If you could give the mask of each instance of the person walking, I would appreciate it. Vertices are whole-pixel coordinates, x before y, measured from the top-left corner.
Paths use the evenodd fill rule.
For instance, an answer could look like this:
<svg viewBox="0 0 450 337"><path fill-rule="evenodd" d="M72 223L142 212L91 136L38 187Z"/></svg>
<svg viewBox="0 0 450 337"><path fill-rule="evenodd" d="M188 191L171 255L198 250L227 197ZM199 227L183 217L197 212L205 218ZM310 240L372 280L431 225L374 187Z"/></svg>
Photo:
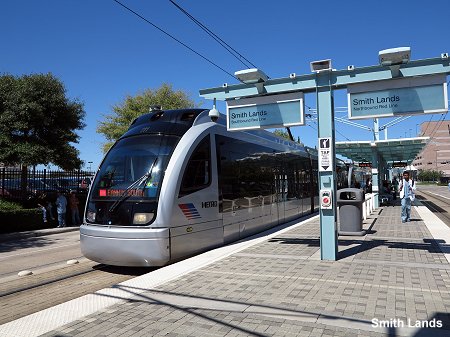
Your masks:
<svg viewBox="0 0 450 337"><path fill-rule="evenodd" d="M367 178L365 187L366 193L372 193L372 180L371 178Z"/></svg>
<svg viewBox="0 0 450 337"><path fill-rule="evenodd" d="M72 191L69 198L69 204L71 213L72 225L73 226L78 226L81 224L79 212L79 200L76 195L74 191Z"/></svg>
<svg viewBox="0 0 450 337"><path fill-rule="evenodd" d="M401 217L402 223L409 222L410 220L411 205L411 201L414 200L414 190L416 189L414 181L409 179L409 172L405 171L403 174L403 178L400 182L399 187L401 203Z"/></svg>
<svg viewBox="0 0 450 337"><path fill-rule="evenodd" d="M39 196L37 206L41 209L43 218L43 222L46 223L47 221L47 211L44 205L45 205L45 202L46 196L47 195L43 194Z"/></svg>
<svg viewBox="0 0 450 337"><path fill-rule="evenodd" d="M55 219L53 213L53 207L52 202L48 196L47 198L46 205L47 217L53 222Z"/></svg>
<svg viewBox="0 0 450 337"><path fill-rule="evenodd" d="M65 196L63 195L61 191L58 191L58 196L56 200L56 204L58 219L58 224L60 224L56 227L59 228L65 227L65 218L66 214L67 200Z"/></svg>

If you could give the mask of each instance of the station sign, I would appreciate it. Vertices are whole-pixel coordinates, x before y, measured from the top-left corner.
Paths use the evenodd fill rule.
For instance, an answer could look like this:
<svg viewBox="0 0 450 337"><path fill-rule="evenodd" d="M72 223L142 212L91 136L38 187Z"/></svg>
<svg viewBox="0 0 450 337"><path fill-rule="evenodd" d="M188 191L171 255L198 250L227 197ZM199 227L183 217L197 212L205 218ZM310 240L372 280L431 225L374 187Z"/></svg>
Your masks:
<svg viewBox="0 0 450 337"><path fill-rule="evenodd" d="M444 113L448 112L448 100L446 75L444 74L415 77L401 78L350 85L348 85L347 90L349 119L359 119L385 117L430 113Z"/></svg>
<svg viewBox="0 0 450 337"><path fill-rule="evenodd" d="M302 92L296 92L294 93L289 93L274 95L253 97L227 101L227 129L231 131L257 129L264 128L285 127L301 125L305 125L304 118L304 96Z"/></svg>

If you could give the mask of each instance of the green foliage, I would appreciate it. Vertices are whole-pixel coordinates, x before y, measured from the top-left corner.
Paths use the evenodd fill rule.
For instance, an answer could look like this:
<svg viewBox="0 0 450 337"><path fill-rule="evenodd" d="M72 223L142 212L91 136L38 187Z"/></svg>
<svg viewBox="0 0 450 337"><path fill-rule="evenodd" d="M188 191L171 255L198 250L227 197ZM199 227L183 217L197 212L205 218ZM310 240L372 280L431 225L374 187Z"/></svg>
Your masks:
<svg viewBox="0 0 450 337"><path fill-rule="evenodd" d="M272 132L276 135L280 137L284 138L288 140L292 140L291 139L288 132L283 130L284 129L276 129ZM300 139L300 137L297 137L297 143L303 145L303 144Z"/></svg>
<svg viewBox="0 0 450 337"><path fill-rule="evenodd" d="M15 165L20 164L27 166L52 163L67 170L81 167L82 162L79 158L79 153L70 143L78 143L79 137L75 131L84 128L83 120L85 116L82 104L76 100L69 100L66 96L66 91L62 82L50 74L39 74L25 75L18 77L10 75L0 76L0 161L8 165Z"/></svg>
<svg viewBox="0 0 450 337"><path fill-rule="evenodd" d="M420 181L439 181L440 179L444 174L444 172L443 171L431 170L419 170L418 175L419 176L417 176Z"/></svg>
<svg viewBox="0 0 450 337"><path fill-rule="evenodd" d="M185 92L181 91L174 91L171 85L164 83L157 90L148 89L141 93L135 96L127 96L123 102L113 106L113 112L104 116L105 120L100 122L97 128L97 132L103 134L108 141L103 146L104 153L108 150L118 138L124 134L133 120L141 115L149 112L150 107L155 106L160 106L165 110L195 107L195 102L191 100Z"/></svg>
<svg viewBox="0 0 450 337"><path fill-rule="evenodd" d="M289 135L287 131L283 131L282 129L276 129L272 132L276 135L283 138L290 140L290 139Z"/></svg>
<svg viewBox="0 0 450 337"><path fill-rule="evenodd" d="M13 202L7 201L0 199L0 211L16 211L22 209L22 206L19 204Z"/></svg>

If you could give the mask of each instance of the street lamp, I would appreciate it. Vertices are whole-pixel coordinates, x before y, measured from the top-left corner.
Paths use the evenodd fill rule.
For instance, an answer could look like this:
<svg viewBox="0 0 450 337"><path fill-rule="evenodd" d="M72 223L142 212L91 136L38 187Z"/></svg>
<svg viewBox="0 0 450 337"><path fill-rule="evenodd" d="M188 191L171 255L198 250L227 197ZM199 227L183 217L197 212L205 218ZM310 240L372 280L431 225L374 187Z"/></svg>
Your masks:
<svg viewBox="0 0 450 337"><path fill-rule="evenodd" d="M91 166L93 162L91 161L88 162L89 165L88 170L91 171L92 170Z"/></svg>

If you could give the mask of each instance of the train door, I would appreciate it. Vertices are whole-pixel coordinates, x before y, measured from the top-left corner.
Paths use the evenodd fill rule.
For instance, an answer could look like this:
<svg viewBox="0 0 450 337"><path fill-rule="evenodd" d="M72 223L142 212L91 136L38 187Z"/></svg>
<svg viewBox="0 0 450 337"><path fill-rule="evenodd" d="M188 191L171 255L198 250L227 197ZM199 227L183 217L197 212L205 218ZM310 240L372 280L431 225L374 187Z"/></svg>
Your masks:
<svg viewBox="0 0 450 337"><path fill-rule="evenodd" d="M180 257L206 250L223 244L223 234L221 221L219 221L219 209L217 171L216 160L212 153L212 143L215 141L208 134L200 142L191 153L186 162L182 176L177 202L177 211L173 216L173 223L178 225L171 228L171 255L172 259L176 259Z"/></svg>
<svg viewBox="0 0 450 337"><path fill-rule="evenodd" d="M217 135L216 139L220 204L223 222L224 242L230 242L268 228L272 225L272 208L273 200L272 175L273 177L271 162L272 151L259 145L243 141L235 138Z"/></svg>
<svg viewBox="0 0 450 337"><path fill-rule="evenodd" d="M285 188L286 201L285 202L285 215L284 222L289 221L299 217L302 213L302 208L301 185L299 179L303 159L299 156L294 155L287 153L285 157L284 168L285 166L285 175L286 179Z"/></svg>
<svg viewBox="0 0 450 337"><path fill-rule="evenodd" d="M319 210L319 196L318 167L318 163L317 159L311 159L310 164L309 171L310 169L310 179L309 179L311 190L311 213L312 213Z"/></svg>
<svg viewBox="0 0 450 337"><path fill-rule="evenodd" d="M278 224L283 223L285 218L285 203L287 199L287 177L285 174L282 163L283 162L279 161L274 173L275 183L275 190L276 212L276 220Z"/></svg>
<svg viewBox="0 0 450 337"><path fill-rule="evenodd" d="M303 214L310 214L311 212L312 205L314 201L313 199L313 195L312 191L313 187L311 186L312 182L311 180L312 178L312 174L309 161L304 163L306 164L305 165L302 171L301 180L302 187L303 193Z"/></svg>

